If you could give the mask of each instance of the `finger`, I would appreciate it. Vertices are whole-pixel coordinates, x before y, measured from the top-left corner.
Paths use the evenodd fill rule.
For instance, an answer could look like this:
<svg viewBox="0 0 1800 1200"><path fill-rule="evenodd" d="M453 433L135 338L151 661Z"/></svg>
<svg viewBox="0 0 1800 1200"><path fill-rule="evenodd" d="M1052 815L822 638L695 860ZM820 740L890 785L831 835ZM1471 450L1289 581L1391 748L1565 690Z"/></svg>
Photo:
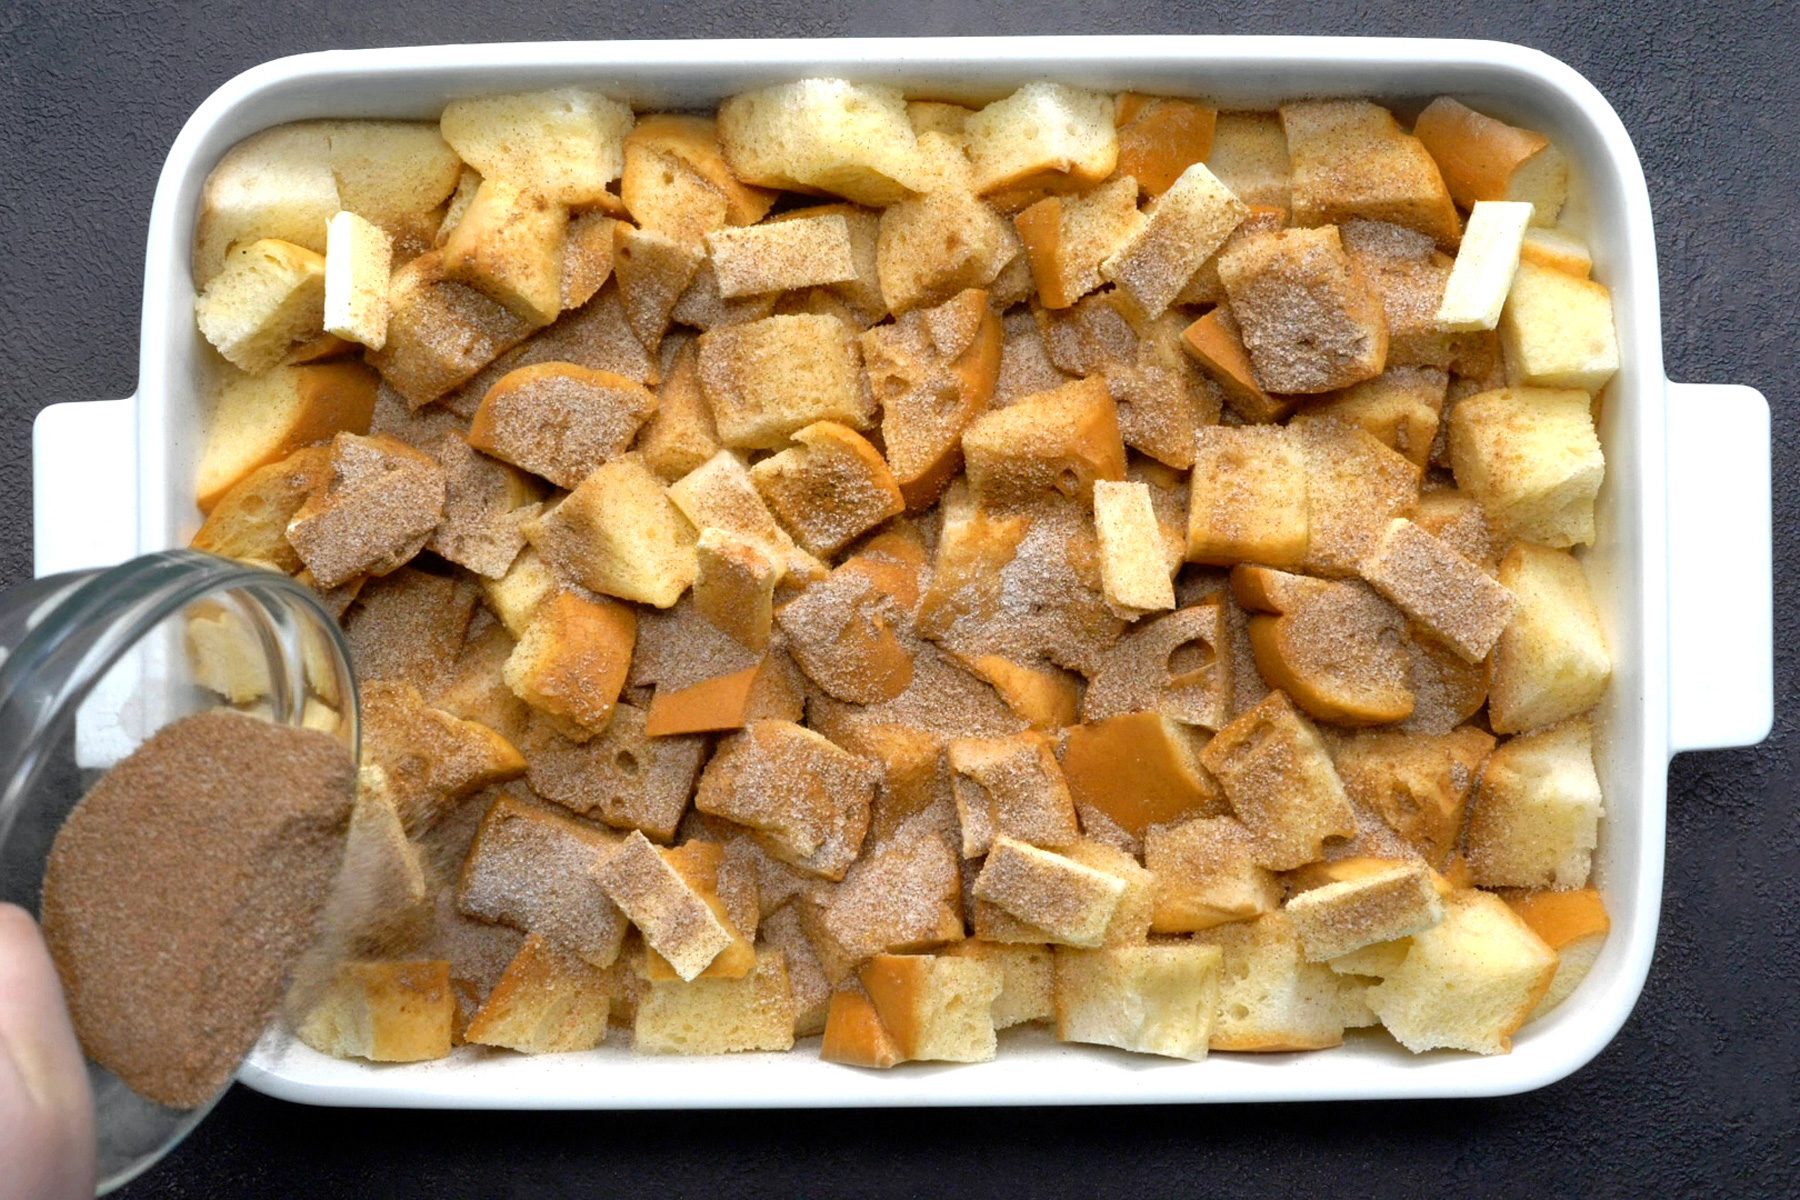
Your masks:
<svg viewBox="0 0 1800 1200"><path fill-rule="evenodd" d="M0 903L0 1071L7 1102L24 1106L27 1111L0 1115L17 1131L41 1131L43 1138L30 1147L13 1147L15 1151L40 1154L45 1161L35 1164L45 1173L36 1176L44 1194L92 1193L95 1146L92 1105L85 1062L66 1009L60 980L34 920L22 908ZM10 1181L18 1184L34 1175L29 1169ZM0 1179L0 1195L11 1184Z"/></svg>

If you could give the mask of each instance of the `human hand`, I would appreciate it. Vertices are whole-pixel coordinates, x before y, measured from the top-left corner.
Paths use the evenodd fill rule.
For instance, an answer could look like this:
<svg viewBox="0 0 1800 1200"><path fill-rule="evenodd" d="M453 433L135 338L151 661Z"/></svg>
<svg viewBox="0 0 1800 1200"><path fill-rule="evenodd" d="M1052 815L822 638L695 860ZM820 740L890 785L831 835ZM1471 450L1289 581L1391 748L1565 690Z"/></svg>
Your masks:
<svg viewBox="0 0 1800 1200"><path fill-rule="evenodd" d="M86 1200L94 1195L96 1151L93 1112L85 1064L66 1010L59 978L34 920L15 905L0 904L0 1200Z"/></svg>

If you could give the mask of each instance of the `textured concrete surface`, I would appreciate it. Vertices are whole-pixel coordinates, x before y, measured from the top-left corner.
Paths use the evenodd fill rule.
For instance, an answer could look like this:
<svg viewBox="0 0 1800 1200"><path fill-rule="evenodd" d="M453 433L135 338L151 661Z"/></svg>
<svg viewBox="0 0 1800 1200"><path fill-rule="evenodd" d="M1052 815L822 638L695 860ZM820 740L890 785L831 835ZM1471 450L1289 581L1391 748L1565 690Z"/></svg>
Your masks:
<svg viewBox="0 0 1800 1200"><path fill-rule="evenodd" d="M1524 42L1565 59L1595 82L1621 113L1643 156L1656 210L1668 370L1677 379L1750 382L1770 396L1776 421L1777 728L1760 750L1683 757L1671 769L1667 899L1656 959L1642 1003L1613 1046L1571 1080L1529 1096L1473 1102L1259 1108L959 1113L470 1115L341 1112L284 1106L238 1088L184 1148L127 1192L131 1197L249 1195L482 1196L616 1193L919 1196L1025 1187L1037 1195L1199 1194L1800 1195L1800 924L1793 599L1798 491L1792 484L1800 387L1793 299L1800 287L1794 130L1800 126L1800 88L1792 74L1800 11L1791 1L1584 2L1524 7L1338 0L1303 6L1130 1L990 6L960 0L856 1L840 8L795 0L500 4L299 0L247 9L213 0L176 6L11 0L0 20L0 513L0 584L29 572L29 425L42 403L127 395L134 387L144 229L159 162L182 120L220 81L263 59L301 50L408 43L591 37L1173 32L1348 33L1488 37Z"/></svg>

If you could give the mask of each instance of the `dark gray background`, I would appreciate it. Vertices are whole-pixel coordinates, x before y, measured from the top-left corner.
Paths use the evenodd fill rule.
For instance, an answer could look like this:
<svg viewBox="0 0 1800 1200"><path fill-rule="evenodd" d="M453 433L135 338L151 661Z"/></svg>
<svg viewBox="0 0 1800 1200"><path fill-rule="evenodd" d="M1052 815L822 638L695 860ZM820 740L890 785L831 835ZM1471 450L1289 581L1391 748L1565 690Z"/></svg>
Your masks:
<svg viewBox="0 0 1800 1200"><path fill-rule="evenodd" d="M1278 4L1039 1L992 6L958 0L856 0L841 11L810 0L687 0L683 4L293 0L249 9L218 2L163 6L18 0L0 4L0 507L0 584L29 574L29 426L40 404L126 395L134 390L144 233L157 170L180 124L210 91L239 70L280 54L331 47L585 37L1225 32L1463 36L1516 40L1560 56L1592 79L1619 110L1642 155L1656 211L1668 372L1677 379L1752 383L1769 395L1775 420L1778 717L1773 737L1757 751L1685 756L1671 769L1667 898L1656 959L1642 1003L1612 1047L1571 1080L1528 1096L1488 1101L1220 1108L912 1112L502 1115L336 1111L288 1106L237 1088L188 1143L127 1193L133 1197L251 1195L479 1196L611 1193L932 1196L954 1192L1138 1196L1189 1193L1593 1195L1800 1195L1800 1065L1795 738L1792 591L1796 390L1795 299L1800 290L1795 132L1800 123L1800 8L1791 2L1572 1L1530 6L1322 1L1299 17ZM1731 619L1730 564L1720 563L1720 619Z"/></svg>

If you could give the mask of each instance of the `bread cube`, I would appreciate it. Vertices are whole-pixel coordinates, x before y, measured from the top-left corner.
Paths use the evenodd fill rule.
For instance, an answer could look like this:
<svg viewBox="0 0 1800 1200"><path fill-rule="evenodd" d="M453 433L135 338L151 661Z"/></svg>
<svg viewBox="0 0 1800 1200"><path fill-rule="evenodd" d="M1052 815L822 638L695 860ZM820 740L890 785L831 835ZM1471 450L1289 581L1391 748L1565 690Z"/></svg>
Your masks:
<svg viewBox="0 0 1800 1200"><path fill-rule="evenodd" d="M821 1047L821 1060L848 1065L882 1069L891 1067L904 1060L900 1050L882 1023L872 1000L864 992L847 990L831 993Z"/></svg>
<svg viewBox="0 0 1800 1200"><path fill-rule="evenodd" d="M799 720L805 699L799 674L785 650L773 645L768 653L752 665L682 686L658 685L647 712L647 733L654 737L735 730L761 719Z"/></svg>
<svg viewBox="0 0 1800 1200"><path fill-rule="evenodd" d="M287 523L310 495L328 485L331 475L331 450L325 446L303 447L270 464L252 470L219 497L189 544L193 548L226 557L264 562L287 574L298 571L303 564L285 536Z"/></svg>
<svg viewBox="0 0 1800 1200"><path fill-rule="evenodd" d="M1431 866L1440 870L1459 843L1467 801L1495 740L1491 735L1473 726L1462 726L1447 734L1431 735L1384 730L1360 731L1333 746L1334 765L1352 803L1375 813Z"/></svg>
<svg viewBox="0 0 1800 1200"><path fill-rule="evenodd" d="M1283 892L1278 877L1255 861L1255 842L1243 824L1232 817L1207 817L1148 828L1144 836L1144 863L1154 879L1152 933L1190 933L1249 918L1279 908Z"/></svg>
<svg viewBox="0 0 1800 1200"><path fill-rule="evenodd" d="M1593 504L1605 473L1605 460L1594 429L1588 393L1574 389L1509 388L1468 397L1455 405L1449 421L1449 448L1459 487L1480 503L1499 534L1557 548L1591 543L1595 537Z"/></svg>
<svg viewBox="0 0 1800 1200"><path fill-rule="evenodd" d="M340 433L332 440L332 480L324 489L315 492L296 510L287 527L287 539L321 586L334 587L358 575L383 575L398 569L420 551L439 523L445 502L446 474L432 457L391 439Z"/></svg>
<svg viewBox="0 0 1800 1200"><path fill-rule="evenodd" d="M729 299L744 295L793 289L849 281L856 277L848 223L842 214L829 214L745 227L718 229L705 235L721 297Z"/></svg>
<svg viewBox="0 0 1800 1200"><path fill-rule="evenodd" d="M717 628L729 635L748 651L761 652L768 648L772 623L772 600L774 587L783 572L760 543L710 526L701 530L696 545L696 572L693 588L695 608Z"/></svg>
<svg viewBox="0 0 1800 1200"><path fill-rule="evenodd" d="M699 811L724 818L756 831L760 843L777 858L828 879L841 880L859 852L868 827L870 808L880 769L867 760L844 751L814 731L787 721L761 720L724 740L704 770L693 802Z"/></svg>
<svg viewBox="0 0 1800 1200"><path fill-rule="evenodd" d="M1396 224L1358 219L1343 224L1339 234L1349 258L1380 304L1388 330L1387 367L1416 366L1452 367L1483 334L1450 332L1437 319L1455 262L1437 249L1429 236Z"/></svg>
<svg viewBox="0 0 1800 1200"><path fill-rule="evenodd" d="M1585 242L1562 229L1533 226L1526 230L1520 248L1520 261L1560 271L1585 279L1592 275L1592 254Z"/></svg>
<svg viewBox="0 0 1800 1200"><path fill-rule="evenodd" d="M196 287L204 290L224 267L232 248L263 239L278 239L323 254L328 219L343 206L330 160L329 138L320 121L277 126L254 135L232 146L208 176L202 192L194 246L194 279Z"/></svg>
<svg viewBox="0 0 1800 1200"><path fill-rule="evenodd" d="M1223 609L1217 597L1140 624L1119 639L1103 656L1083 698L1082 715L1088 722L1150 710L1158 711L1178 722L1216 729L1226 722L1232 697L1230 660L1223 652L1225 635Z"/></svg>
<svg viewBox="0 0 1800 1200"><path fill-rule="evenodd" d="M1437 316L1440 327L1456 331L1496 329L1520 260L1520 250L1533 211L1528 203L1497 201L1477 201L1472 211Z"/></svg>
<svg viewBox="0 0 1800 1200"><path fill-rule="evenodd" d="M467 580L427 573L407 567L358 588L354 581L343 588L356 590L354 605L341 618L358 679L409 682L426 695L435 695L449 678L462 651L479 589Z"/></svg>
<svg viewBox="0 0 1800 1200"><path fill-rule="evenodd" d="M1103 379L1080 380L978 417L964 431L962 443L967 475L974 494L983 502L996 505L1022 504L1050 490L1091 503L1094 481L1124 479L1124 448L1118 429L1117 410Z"/></svg>
<svg viewBox="0 0 1800 1200"><path fill-rule="evenodd" d="M1346 955L1367 945L1411 936L1441 921L1443 910L1430 870L1424 863L1413 863L1303 891L1289 900L1284 911L1299 939L1307 961L1316 963Z"/></svg>
<svg viewBox="0 0 1800 1200"><path fill-rule="evenodd" d="M961 464L961 437L970 422L990 404L1000 368L1001 324L989 308L986 292L966 289L938 307L905 313L894 322L866 331L859 340L871 393L881 410L881 431L889 469L908 509L917 510L932 504Z"/></svg>
<svg viewBox="0 0 1800 1200"><path fill-rule="evenodd" d="M486 787L518 777L525 772L525 760L506 738L478 722L462 720L427 704L416 688L398 681L366 679L360 689L362 762L381 768L384 791L392 801L409 835L421 834L458 801Z"/></svg>
<svg viewBox="0 0 1800 1200"><path fill-rule="evenodd" d="M1410 518L1419 527L1453 548L1464 557L1490 571L1497 569L1501 547L1497 546L1486 513L1474 499L1453 486L1426 485Z"/></svg>
<svg viewBox="0 0 1800 1200"><path fill-rule="evenodd" d="M945 839L933 832L911 835L903 834L860 859L820 906L819 925L836 950L841 951L850 963L859 963L877 954L922 951L964 938L961 898L961 879L956 857Z"/></svg>
<svg viewBox="0 0 1800 1200"><path fill-rule="evenodd" d="M1076 197L1049 196L1025 209L1013 220L1016 230L1023 241L1040 302L1052 309L1066 308L1103 284L1102 264L1126 253L1147 225L1137 206L1137 181L1123 176ZM1139 279L1146 265L1141 261L1134 264L1133 279ZM1171 209L1164 225L1176 223L1176 209ZM1158 246L1167 240L1160 235Z"/></svg>
<svg viewBox="0 0 1800 1200"><path fill-rule="evenodd" d="M375 1062L417 1062L447 1057L450 1053L456 1009L447 961L351 961L341 962L322 993L295 1026L296 1037L315 1050L340 1058L360 1058Z"/></svg>
<svg viewBox="0 0 1800 1200"><path fill-rule="evenodd" d="M1074 844L1080 837L1073 802L1049 739L1043 734L1026 732L999 738L963 738L951 740L946 749L962 837L962 855L972 859L986 854L998 834L1038 846L1062 850Z"/></svg>
<svg viewBox="0 0 1800 1200"><path fill-rule="evenodd" d="M517 469L473 451L462 438L451 434L428 446L446 472L446 496L442 518L426 547L435 553L486 578L502 578L525 544L524 525L541 513L540 486Z"/></svg>
<svg viewBox="0 0 1800 1200"><path fill-rule="evenodd" d="M593 1050L604 1038L610 1010L610 998L604 974L542 936L531 935L469 1023L463 1037L467 1043L499 1047L530 1054Z"/></svg>
<svg viewBox="0 0 1800 1200"><path fill-rule="evenodd" d="M656 393L657 407L642 427L634 446L647 467L666 482L672 482L696 468L719 451L720 445L711 410L698 379L698 343L688 335L666 336L661 350L668 364Z"/></svg>
<svg viewBox="0 0 1800 1200"><path fill-rule="evenodd" d="M360 947L412 944L431 921L432 900L419 847L409 840L385 770L366 762L358 769L356 795L345 834L342 863L318 919L318 928L334 945Z"/></svg>
<svg viewBox="0 0 1800 1200"><path fill-rule="evenodd" d="M1000 970L989 961L940 955L880 955L875 956L861 967L858 976L902 1060L919 1061L979 1062L993 1059L996 1047L992 1008L1004 985Z"/></svg>
<svg viewBox="0 0 1800 1200"><path fill-rule="evenodd" d="M1282 105L1279 111L1292 163L1294 218L1297 224L1312 226L1336 224L1355 217L1394 223L1426 234L1443 246L1455 246L1460 231L1454 202L1435 161L1421 140L1402 132L1389 110L1364 99L1304 101Z"/></svg>
<svg viewBox="0 0 1800 1200"><path fill-rule="evenodd" d="M1598 892L1591 888L1568 891L1533 891L1509 893L1503 897L1509 906L1557 955L1557 968L1549 988L1527 1020L1543 1016L1566 1000L1584 979L1602 949L1611 924Z"/></svg>
<svg viewBox="0 0 1800 1200"><path fill-rule="evenodd" d="M539 193L521 189L500 179L486 178L458 224L450 232L441 251L444 277L478 289L527 323L540 327L553 321L562 311L562 266L569 219L566 208Z"/></svg>
<svg viewBox="0 0 1800 1200"><path fill-rule="evenodd" d="M1364 994L1368 1004L1399 1042L1414 1053L1437 1048L1462 1049L1484 1054L1506 1053L1511 1047L1511 1037L1543 997L1556 973L1556 954L1495 895L1464 889L1445 898L1445 919L1415 936L1399 966Z"/></svg>
<svg viewBox="0 0 1800 1200"><path fill-rule="evenodd" d="M597 872L623 839L619 835L503 794L489 807L463 867L457 891L458 909L468 915L541 935L571 951L595 968L604 968L617 959L627 925L624 917L597 884Z"/></svg>
<svg viewBox="0 0 1800 1200"><path fill-rule="evenodd" d="M648 947L662 956L683 981L692 981L735 941L733 932L717 917L706 902L657 851L641 832L634 831L608 859L595 876L601 888L642 933Z"/></svg>
<svg viewBox="0 0 1800 1200"><path fill-rule="evenodd" d="M1204 162L1213 149L1217 110L1189 100L1155 97L1125 91L1115 98L1115 118L1119 148L1115 175L1136 177L1143 193L1154 198L1170 190L1182 173L1193 165Z"/></svg>
<svg viewBox="0 0 1800 1200"><path fill-rule="evenodd" d="M652 231L635 229L621 223L615 227L613 251L614 274L628 324L640 343L653 354L658 349L678 303L692 283L704 257L702 248Z"/></svg>
<svg viewBox="0 0 1800 1200"><path fill-rule="evenodd" d="M1229 191L1203 164L1197 161L1150 203L1141 226L1100 265L1101 276L1131 297L1146 316L1155 317L1168 308L1202 264L1217 251L1249 212L1248 206Z"/></svg>
<svg viewBox="0 0 1800 1200"><path fill-rule="evenodd" d="M1292 410L1293 402L1288 398L1271 396L1258 384L1249 355L1242 342L1239 329L1228 308L1222 306L1212 310L1185 328L1182 334L1183 349L1202 367L1221 390L1224 401L1245 422L1254 424L1278 422Z"/></svg>
<svg viewBox="0 0 1800 1200"><path fill-rule="evenodd" d="M1098 480L1094 484L1093 500L1103 588L1108 602L1120 615L1133 616L1161 609L1173 609L1175 602L1173 587L1161 547L1161 540L1147 484Z"/></svg>
<svg viewBox="0 0 1800 1200"><path fill-rule="evenodd" d="M1416 703L1410 683L1410 661L1403 646L1405 620L1397 610L1360 582L1339 582L1283 573L1267 568L1242 565L1233 570L1232 589L1237 602L1250 612L1248 634L1259 674L1314 718L1345 725L1386 724L1407 718Z"/></svg>
<svg viewBox="0 0 1800 1200"><path fill-rule="evenodd" d="M1504 741L1488 758L1474 799L1466 841L1472 879L1481 886L1578 888L1586 885L1603 801L1593 762L1591 723L1585 718L1577 718Z"/></svg>
<svg viewBox="0 0 1800 1200"><path fill-rule="evenodd" d="M1080 698L1080 689L1073 674L1051 665L1030 665L1018 663L997 654L972 656L962 661L969 670L991 685L1012 712L1034 729L1054 730L1077 722Z"/></svg>
<svg viewBox="0 0 1800 1200"><path fill-rule="evenodd" d="M323 330L326 260L314 251L283 241L267 238L233 248L219 273L209 281L194 303L198 329L228 362L254 375L280 364L293 344Z"/></svg>
<svg viewBox="0 0 1800 1200"><path fill-rule="evenodd" d="M1334 390L1380 374L1386 365L1388 331L1380 300L1349 257L1335 225L1316 229L1292 229L1251 235L1225 248L1218 261L1220 276L1259 385L1270 392L1315 393Z"/></svg>
<svg viewBox="0 0 1800 1200"><path fill-rule="evenodd" d="M1193 1060L1204 1059L1214 1028L1220 986L1222 956L1218 948L1186 942L1085 950L1059 947L1055 954L1054 1002L1058 1040L1114 1046L1132 1051Z"/></svg>
<svg viewBox="0 0 1800 1200"><path fill-rule="evenodd" d="M1147 941L1153 920L1155 901L1155 879L1138 860L1140 848L1125 838L1107 838L1096 828L1092 835L1076 842L1060 853L1077 863L1107 873L1123 881L1126 887L1103 934L1103 944L1107 946L1141 944Z"/></svg>
<svg viewBox="0 0 1800 1200"><path fill-rule="evenodd" d="M1103 945L1107 929L1127 888L1125 880L1108 872L1083 865L1065 856L1037 848L1002 834L995 837L971 894L1043 933L1041 940L1088 947Z"/></svg>
<svg viewBox="0 0 1800 1200"><path fill-rule="evenodd" d="M1356 830L1355 816L1320 734L1279 690L1224 728L1200 753L1199 762L1217 780L1233 810L1257 841L1256 861L1272 870L1288 870L1319 858L1326 838L1351 836Z"/></svg>
<svg viewBox="0 0 1800 1200"><path fill-rule="evenodd" d="M656 221L639 214L633 203L631 159L634 151L675 159L724 199L724 219L732 225L751 225L762 219L774 202L776 194L740 180L730 166L720 142L718 124L712 117L662 113L640 117L625 141L625 174L621 181L621 197L641 227L657 228ZM643 183L653 189L661 178L653 172L645 172ZM674 236L676 231L660 227L658 231Z"/></svg>
<svg viewBox="0 0 1800 1200"><path fill-rule="evenodd" d="M638 138L644 127L641 123L625 141L619 199L638 227L686 246L699 246L707 233L727 227L730 206L724 194L672 148ZM670 115L662 120L703 122L706 128L705 138L717 146L710 119Z"/></svg>
<svg viewBox="0 0 1800 1200"><path fill-rule="evenodd" d="M779 449L795 431L818 420L831 420L862 430L873 423L873 408L861 388L856 351L845 324L831 316L786 315L708 331L700 337L699 366L701 383L713 413L720 439L728 447L750 449Z"/></svg>
<svg viewBox="0 0 1800 1200"><path fill-rule="evenodd" d="M1307 553L1301 568L1315 575L1353 576L1378 542L1391 519L1408 511L1419 497L1421 468L1359 427L1325 417L1289 429L1305 464L1309 516Z"/></svg>
<svg viewBox="0 0 1800 1200"><path fill-rule="evenodd" d="M558 205L591 205L604 201L607 186L622 170L622 140L632 125L631 108L590 88L565 87L543 91L451 101L440 117L441 134L462 159L488 180L499 180L534 191Z"/></svg>
<svg viewBox="0 0 1800 1200"><path fill-rule="evenodd" d="M1420 113L1413 130L1438 165L1453 199L1468 209L1483 201L1514 201L1533 205L1533 224L1553 225L1567 196L1567 165L1562 153L1543 136L1478 113L1446 95L1435 99Z"/></svg>
<svg viewBox="0 0 1800 1200"><path fill-rule="evenodd" d="M639 829L658 842L672 841L706 752L705 740L694 737L649 736L645 709L620 702L603 733L584 742L570 741L540 721L533 723L521 746L526 756L527 779L534 793L582 816L597 819L622 829Z"/></svg>
<svg viewBox="0 0 1800 1200"><path fill-rule="evenodd" d="M1308 403L1293 419L1293 424L1302 426L1318 421L1335 420L1358 427L1423 470L1428 465L1450 381L1445 370L1433 367L1392 367L1376 377Z"/></svg>
<svg viewBox="0 0 1800 1200"><path fill-rule="evenodd" d="M695 528L714 527L756 544L778 565L781 579L792 573L799 579L822 578L825 566L810 554L798 548L767 507L740 455L724 449L668 487L668 497Z"/></svg>
<svg viewBox="0 0 1800 1200"><path fill-rule="evenodd" d="M690 981L648 982L635 1015L633 1048L641 1052L659 1054L705 1055L753 1051L787 1051L794 1043L794 1010L783 953L773 948L758 949L754 969L741 979L701 978Z"/></svg>
<svg viewBox="0 0 1800 1200"><path fill-rule="evenodd" d="M497 579L483 578L480 583L485 603L513 638L522 636L538 603L560 587L554 574L533 546L527 545L504 574Z"/></svg>
<svg viewBox="0 0 1800 1200"><path fill-rule="evenodd" d="M1285 913L1271 912L1250 921L1217 926L1197 936L1195 942L1218 948L1221 953L1217 1017L1210 1036L1210 1049L1233 1052L1279 1052L1323 1049L1343 1043L1346 982L1323 965L1306 960L1292 920Z"/></svg>
<svg viewBox="0 0 1800 1200"><path fill-rule="evenodd" d="M854 430L832 421L819 421L793 432L796 445L760 461L751 468L750 475L765 502L802 547L821 557L833 557L848 543L904 509L901 492L880 452Z"/></svg>
<svg viewBox="0 0 1800 1200"><path fill-rule="evenodd" d="M1600 391L1619 369L1620 355L1610 292L1604 285L1526 260L1520 263L1498 325L1506 357L1508 379L1515 385Z"/></svg>
<svg viewBox="0 0 1800 1200"><path fill-rule="evenodd" d="M580 742L605 730L623 684L635 641L636 619L632 609L615 601L560 591L541 601L503 670L506 683L516 695L548 718L563 735Z"/></svg>
<svg viewBox="0 0 1800 1200"><path fill-rule="evenodd" d="M1017 244L1004 219L992 207L965 189L936 189L916 199L896 204L881 213L877 242L877 272L882 302L895 316L948 302L966 289L989 287L1017 252Z"/></svg>
<svg viewBox="0 0 1800 1200"><path fill-rule="evenodd" d="M1112 96L1057 83L1043 81L1026 84L1006 98L987 105L966 121L965 135L977 193L984 194L1007 189L1049 187L1055 190L1078 190L1104 181L1117 166L1119 147Z"/></svg>
<svg viewBox="0 0 1800 1200"><path fill-rule="evenodd" d="M539 327L481 291L446 277L443 251L431 251L395 270L390 280L387 334L383 348L364 357L415 410L458 388Z"/></svg>
<svg viewBox="0 0 1800 1200"><path fill-rule="evenodd" d="M673 605L694 579L696 531L674 506L662 484L635 458L616 459L596 469L562 502L525 527L527 538L557 574L601 593L666 608Z"/></svg>
<svg viewBox="0 0 1800 1200"><path fill-rule="evenodd" d="M1217 788L1202 770L1193 735L1181 725L1160 712L1138 712L1072 726L1067 731L1062 758L1064 774L1074 801L1100 811L1131 835L1140 837L1148 826L1195 816L1213 815L1225 809Z"/></svg>
<svg viewBox="0 0 1800 1200"><path fill-rule="evenodd" d="M1287 210L1292 204L1291 160L1281 118L1274 112L1221 111L1216 118L1211 149L1204 161L1217 178L1247 204Z"/></svg>
<svg viewBox="0 0 1800 1200"><path fill-rule="evenodd" d="M1393 519L1370 555L1363 560L1361 573L1378 592L1468 662L1477 663L1487 658L1511 617L1514 605L1511 594L1477 565L1407 519Z"/></svg>
<svg viewBox="0 0 1800 1200"><path fill-rule="evenodd" d="M913 652L894 631L899 618L892 594L880 585L880 574L866 562L853 559L776 610L775 618L786 637L795 663L814 683L839 700L865 704L893 699L906 690L914 676Z"/></svg>
<svg viewBox="0 0 1800 1200"><path fill-rule="evenodd" d="M738 94L721 104L718 115L719 136L728 162L739 179L759 186L839 195L860 204L881 207L907 199L924 187L916 143L899 88L815 77Z"/></svg>
<svg viewBox="0 0 1800 1200"><path fill-rule="evenodd" d="M995 1029L1000 1030L1021 1024L1053 1019L1054 953L1050 946L1018 943L1005 944L969 939L950 944L942 953L976 960L996 966L1001 974L1002 988L991 1009Z"/></svg>

